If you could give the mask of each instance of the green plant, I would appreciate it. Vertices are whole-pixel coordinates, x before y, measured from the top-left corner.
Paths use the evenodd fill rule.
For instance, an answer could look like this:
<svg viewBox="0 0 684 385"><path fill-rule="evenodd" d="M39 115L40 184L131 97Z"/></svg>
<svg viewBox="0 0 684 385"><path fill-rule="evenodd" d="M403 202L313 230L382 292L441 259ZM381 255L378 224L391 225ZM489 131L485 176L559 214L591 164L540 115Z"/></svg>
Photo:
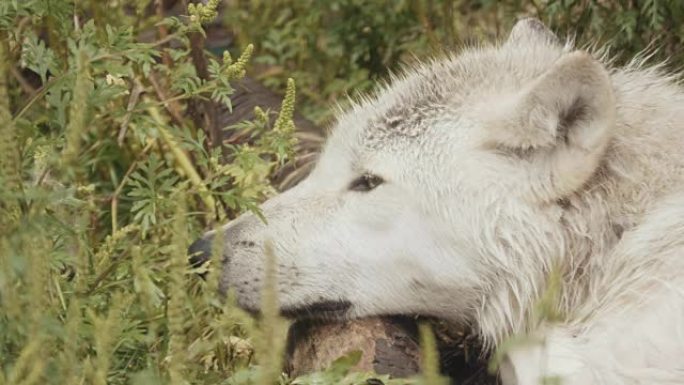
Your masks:
<svg viewBox="0 0 684 385"><path fill-rule="evenodd" d="M293 156L294 81L288 82L288 92L276 124L271 127L263 120L242 128L253 131L254 141L225 146L188 116L197 113L197 104L230 109L231 82L243 76L253 50L248 46L234 62L227 53L218 59L207 55L207 77L199 73L194 55L196 37L204 33L201 24L215 17L217 2L187 9L189 16L163 17L150 13L150 1L123 1L115 2L55 0L47 1L8 1L0 3L0 224L0 384L54 383L137 384L162 383L219 383L250 363L253 349L249 339L261 330L248 315L218 297L215 273L205 283L187 265L186 247L202 228L224 218L225 214L257 209L256 205L273 191L268 176ZM261 362L261 366L280 373L278 363ZM157 36L142 42L140 35ZM283 338L282 329L272 339Z"/></svg>
<svg viewBox="0 0 684 385"><path fill-rule="evenodd" d="M504 0L403 0L381 1L339 0L285 0L273 1L227 0L226 24L231 27L241 46L251 43L256 44L257 76L276 89L282 89L287 76L296 75L301 95L305 100L303 112L316 122L325 123L332 119L330 104L346 102L346 95L369 92L378 83L417 59L426 59L449 52L456 52L464 46L505 37L517 18L524 16L538 17L562 36L574 36L580 46L609 44L618 63L623 63L645 49L655 50L654 61L669 60L670 67L679 68L684 62L680 47L684 39L684 2L676 0Z"/></svg>

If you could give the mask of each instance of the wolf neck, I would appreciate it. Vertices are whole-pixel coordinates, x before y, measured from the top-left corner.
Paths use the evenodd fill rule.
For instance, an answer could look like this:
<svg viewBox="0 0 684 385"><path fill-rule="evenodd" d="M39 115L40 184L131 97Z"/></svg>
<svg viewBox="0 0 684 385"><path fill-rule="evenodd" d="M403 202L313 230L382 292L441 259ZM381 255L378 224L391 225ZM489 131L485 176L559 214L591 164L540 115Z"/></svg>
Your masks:
<svg viewBox="0 0 684 385"><path fill-rule="evenodd" d="M507 256L491 263L496 263L504 259L512 262L516 266L499 266L497 275L489 279L482 291L483 295L474 320L487 347L495 347L512 335L530 334L550 320L572 323L574 314L581 304L585 303L591 286L592 272L597 270L591 264L599 256L606 256L618 242L623 231L622 227L610 222L604 199L598 194L584 201L578 197L567 204L556 228L543 236L531 234L527 237L520 233L510 236L498 233L500 248Z"/></svg>
<svg viewBox="0 0 684 385"><path fill-rule="evenodd" d="M593 275L599 269L591 263L600 264L602 257L621 258L610 253L624 233L638 226L644 215L661 198L684 188L684 166L678 158L666 155L681 152L684 145L684 113L679 107L684 101L684 92L669 79L650 69L631 69L612 73L618 107L616 131L601 166L592 179L582 190L564 200L560 243L539 244L536 239L523 240L512 247L510 242L500 247L516 255L506 260L526 261L519 266L502 268L483 290L483 298L474 320L487 346L494 347L513 334L530 333L550 318L559 317L562 323L573 324L573 316L580 304L586 302L591 281L598 279ZM654 102L667 98L671 103Z"/></svg>

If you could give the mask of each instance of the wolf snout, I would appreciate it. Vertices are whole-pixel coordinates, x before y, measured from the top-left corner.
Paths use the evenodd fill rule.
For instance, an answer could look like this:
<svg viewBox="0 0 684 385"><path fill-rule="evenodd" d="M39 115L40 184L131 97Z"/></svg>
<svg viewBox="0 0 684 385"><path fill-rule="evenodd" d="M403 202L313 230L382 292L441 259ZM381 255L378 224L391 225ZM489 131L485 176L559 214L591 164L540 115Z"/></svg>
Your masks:
<svg viewBox="0 0 684 385"><path fill-rule="evenodd" d="M234 226L230 230L223 233L224 237L231 236L224 240L217 240L215 231L207 233L200 238L194 241L188 248L187 253L190 265L194 268L200 267L211 260L213 253L218 250L222 253L220 261L223 265L228 262L233 254L238 249L255 249L260 247L260 244L250 239L237 238L241 233L239 226ZM223 243L220 245L215 245L217 241Z"/></svg>
<svg viewBox="0 0 684 385"><path fill-rule="evenodd" d="M189 247L187 253L189 260L190 265L194 268L198 268L208 262L211 258L214 236L212 235L205 235L192 243Z"/></svg>

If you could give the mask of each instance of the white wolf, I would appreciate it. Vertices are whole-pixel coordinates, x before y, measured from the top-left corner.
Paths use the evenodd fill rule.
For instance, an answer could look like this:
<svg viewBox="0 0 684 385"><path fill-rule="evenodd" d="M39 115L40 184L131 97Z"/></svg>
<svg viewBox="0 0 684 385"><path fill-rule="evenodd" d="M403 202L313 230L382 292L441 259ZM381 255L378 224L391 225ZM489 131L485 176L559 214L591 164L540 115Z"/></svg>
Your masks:
<svg viewBox="0 0 684 385"><path fill-rule="evenodd" d="M283 313L294 317L313 316L346 318L383 314L425 314L472 324L493 349L515 334L530 335L526 344L511 345L501 374L506 384L533 385L548 376L559 377L564 385L619 384L684 384L684 91L674 78L635 62L625 68L613 68L605 60L563 44L536 19L519 20L505 43L466 50L458 55L424 64L393 80L372 99L365 99L340 117L313 173L296 187L262 204L267 224L247 213L226 225L221 287L235 289L240 306L258 310L264 263L263 243L271 239L277 256L278 297ZM553 303L561 317L553 322L535 317L536 305L550 286L550 276L561 278ZM211 232L190 249L207 249Z"/></svg>

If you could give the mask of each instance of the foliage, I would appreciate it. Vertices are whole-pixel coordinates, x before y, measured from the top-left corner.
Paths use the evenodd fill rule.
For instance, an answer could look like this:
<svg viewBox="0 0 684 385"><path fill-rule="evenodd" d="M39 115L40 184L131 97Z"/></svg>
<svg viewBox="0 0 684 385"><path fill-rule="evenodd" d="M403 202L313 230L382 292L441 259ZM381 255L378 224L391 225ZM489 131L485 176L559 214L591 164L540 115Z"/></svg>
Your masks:
<svg viewBox="0 0 684 385"><path fill-rule="evenodd" d="M204 33L201 24L215 18L217 1L188 9L188 16L162 18L151 13L152 1L113 2L54 0L46 1L5 1L0 4L0 168L0 384L48 383L149 384L221 383L241 368L254 363L252 341L263 333L253 319L217 296L216 273L204 282L187 265L186 247L206 226L223 219L224 213L254 210L258 203L273 192L268 176L293 156L294 81L290 81L283 109L273 128L264 122L243 126L256 140L222 146L211 142L207 133L190 119L190 100L230 107L231 82L243 76L253 50L248 45L234 62L228 54L208 60L208 77L202 77L192 59L193 36ZM267 344L283 339L284 327L273 328L271 324L284 322L276 317L270 320ZM280 374L278 363L261 362L259 367Z"/></svg>
<svg viewBox="0 0 684 385"><path fill-rule="evenodd" d="M260 72L266 84L282 89L286 76L294 75L298 79L299 89L305 100L303 112L319 123L331 120L329 104L344 101L345 94L369 91L380 80L386 79L389 72L400 72L405 63L440 55L480 41L504 36L518 17L525 15L537 17L564 36L575 36L579 44L610 45L619 62L624 62L646 48L657 49L653 60L668 60L672 67L678 69L684 62L684 56L679 48L684 41L684 2L677 0L409 0L377 1L345 0L281 0L277 1L227 0L230 11L225 13L225 19L242 45L254 42L258 53L254 61L263 67Z"/></svg>

